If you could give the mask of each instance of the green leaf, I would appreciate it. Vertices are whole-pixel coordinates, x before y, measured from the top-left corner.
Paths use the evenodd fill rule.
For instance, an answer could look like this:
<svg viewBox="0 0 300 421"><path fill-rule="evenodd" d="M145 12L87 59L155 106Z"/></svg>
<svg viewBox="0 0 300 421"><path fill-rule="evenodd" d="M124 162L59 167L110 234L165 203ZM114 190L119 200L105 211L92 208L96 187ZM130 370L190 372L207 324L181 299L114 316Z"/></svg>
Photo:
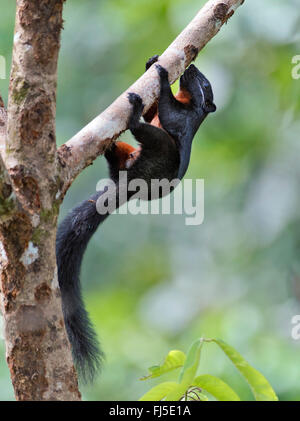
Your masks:
<svg viewBox="0 0 300 421"><path fill-rule="evenodd" d="M214 376L210 375L201 375L194 379L194 385L203 389L220 401L240 401L239 397L230 386L220 379Z"/></svg>
<svg viewBox="0 0 300 421"><path fill-rule="evenodd" d="M191 346L189 350L184 364L182 370L180 374L180 382L166 397L165 401L178 401L185 394L189 387L193 382L195 376L199 365L201 349L203 344L203 339L197 339Z"/></svg>
<svg viewBox="0 0 300 421"><path fill-rule="evenodd" d="M186 358L185 354L181 351L177 350L173 350L168 353L162 365L158 366L160 365L153 366L148 369L149 370L151 374L140 379L141 380L145 380L161 376L161 375L176 369L182 367L184 363Z"/></svg>
<svg viewBox="0 0 300 421"><path fill-rule="evenodd" d="M233 363L244 377L250 386L256 400L257 401L278 401L278 398L270 384L262 374L251 366L234 348L227 344L223 341L219 339L213 339Z"/></svg>
<svg viewBox="0 0 300 421"><path fill-rule="evenodd" d="M197 339L191 346L188 352L184 365L180 374L180 383L184 383L188 385L192 384L198 368L200 360L201 349L203 345L203 339Z"/></svg>
<svg viewBox="0 0 300 421"><path fill-rule="evenodd" d="M166 395L165 400L166 401L178 401L184 396L188 389L189 385L184 384L186 383L182 383L178 384L177 382L176 387L175 387Z"/></svg>
<svg viewBox="0 0 300 421"><path fill-rule="evenodd" d="M165 382L158 385L157 385L150 390L139 399L141 401L159 401L163 399L169 393L175 388L179 385L175 382Z"/></svg>

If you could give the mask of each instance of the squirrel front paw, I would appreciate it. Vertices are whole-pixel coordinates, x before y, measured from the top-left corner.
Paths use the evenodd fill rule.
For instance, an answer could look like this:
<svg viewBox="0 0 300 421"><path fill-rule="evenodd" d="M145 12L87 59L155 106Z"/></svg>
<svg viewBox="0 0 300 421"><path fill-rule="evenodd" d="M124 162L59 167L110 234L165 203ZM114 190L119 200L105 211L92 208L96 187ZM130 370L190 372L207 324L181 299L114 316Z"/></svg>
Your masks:
<svg viewBox="0 0 300 421"><path fill-rule="evenodd" d="M159 75L161 79L165 79L168 80L168 72L165 68L158 64L155 65L157 66L155 66Z"/></svg>
<svg viewBox="0 0 300 421"><path fill-rule="evenodd" d="M143 109L144 109L144 105L142 101L142 99L138 94L134 93L128 93L128 99L130 103L131 105L132 103L135 112L138 113L142 113Z"/></svg>

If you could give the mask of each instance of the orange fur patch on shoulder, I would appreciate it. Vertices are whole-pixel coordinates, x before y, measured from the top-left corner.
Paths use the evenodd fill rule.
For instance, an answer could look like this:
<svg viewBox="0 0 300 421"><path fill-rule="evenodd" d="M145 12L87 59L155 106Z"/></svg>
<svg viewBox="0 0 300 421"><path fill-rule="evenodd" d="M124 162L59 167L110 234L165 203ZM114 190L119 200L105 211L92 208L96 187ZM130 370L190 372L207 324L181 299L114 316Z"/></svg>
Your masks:
<svg viewBox="0 0 300 421"><path fill-rule="evenodd" d="M189 104L191 100L191 95L187 90L181 89L175 96L176 99L180 102L184 104Z"/></svg>
<svg viewBox="0 0 300 421"><path fill-rule="evenodd" d="M128 163L132 163L136 159L139 154L139 149L135 148L131 145L128 144L124 142L116 142L115 144L116 146L115 153L119 163L119 169L124 169L128 168Z"/></svg>

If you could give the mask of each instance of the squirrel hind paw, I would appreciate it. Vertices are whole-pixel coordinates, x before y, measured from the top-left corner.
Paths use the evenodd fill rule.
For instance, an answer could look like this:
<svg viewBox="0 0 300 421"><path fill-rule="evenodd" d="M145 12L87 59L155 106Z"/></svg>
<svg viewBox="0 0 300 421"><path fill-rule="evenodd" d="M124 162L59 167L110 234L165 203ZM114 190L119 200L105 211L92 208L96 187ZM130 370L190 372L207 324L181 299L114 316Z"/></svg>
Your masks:
<svg viewBox="0 0 300 421"><path fill-rule="evenodd" d="M146 64L146 72L152 65L152 64L156 63L158 61L159 57L159 55L155 55L150 58L148 60Z"/></svg>
<svg viewBox="0 0 300 421"><path fill-rule="evenodd" d="M132 104L134 108L134 112L137 113L142 113L143 109L144 109L144 105L142 101L142 99L138 94L134 93L130 92L132 93L128 93L128 97L127 95L130 104Z"/></svg>

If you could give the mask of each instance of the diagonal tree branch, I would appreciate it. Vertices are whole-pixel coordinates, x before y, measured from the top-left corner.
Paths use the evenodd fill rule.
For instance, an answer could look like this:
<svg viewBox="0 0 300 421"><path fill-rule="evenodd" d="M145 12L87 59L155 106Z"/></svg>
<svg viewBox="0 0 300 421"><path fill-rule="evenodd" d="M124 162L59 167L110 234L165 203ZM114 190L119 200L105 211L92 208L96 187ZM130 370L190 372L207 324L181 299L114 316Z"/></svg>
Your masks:
<svg viewBox="0 0 300 421"><path fill-rule="evenodd" d="M159 93L159 82L157 74L153 66L144 74L125 92L119 97L104 111L67 142L58 149L57 154L58 171L62 182L62 197L76 176L98 156L104 152L105 148L121 134L127 127L127 123L130 111L130 105L127 99L127 92L135 92L142 97L146 112L158 97ZM171 84L176 80L210 39L218 33L221 27L233 14L238 7L243 4L244 0L209 0L196 16L160 57L159 61L168 71Z"/></svg>

